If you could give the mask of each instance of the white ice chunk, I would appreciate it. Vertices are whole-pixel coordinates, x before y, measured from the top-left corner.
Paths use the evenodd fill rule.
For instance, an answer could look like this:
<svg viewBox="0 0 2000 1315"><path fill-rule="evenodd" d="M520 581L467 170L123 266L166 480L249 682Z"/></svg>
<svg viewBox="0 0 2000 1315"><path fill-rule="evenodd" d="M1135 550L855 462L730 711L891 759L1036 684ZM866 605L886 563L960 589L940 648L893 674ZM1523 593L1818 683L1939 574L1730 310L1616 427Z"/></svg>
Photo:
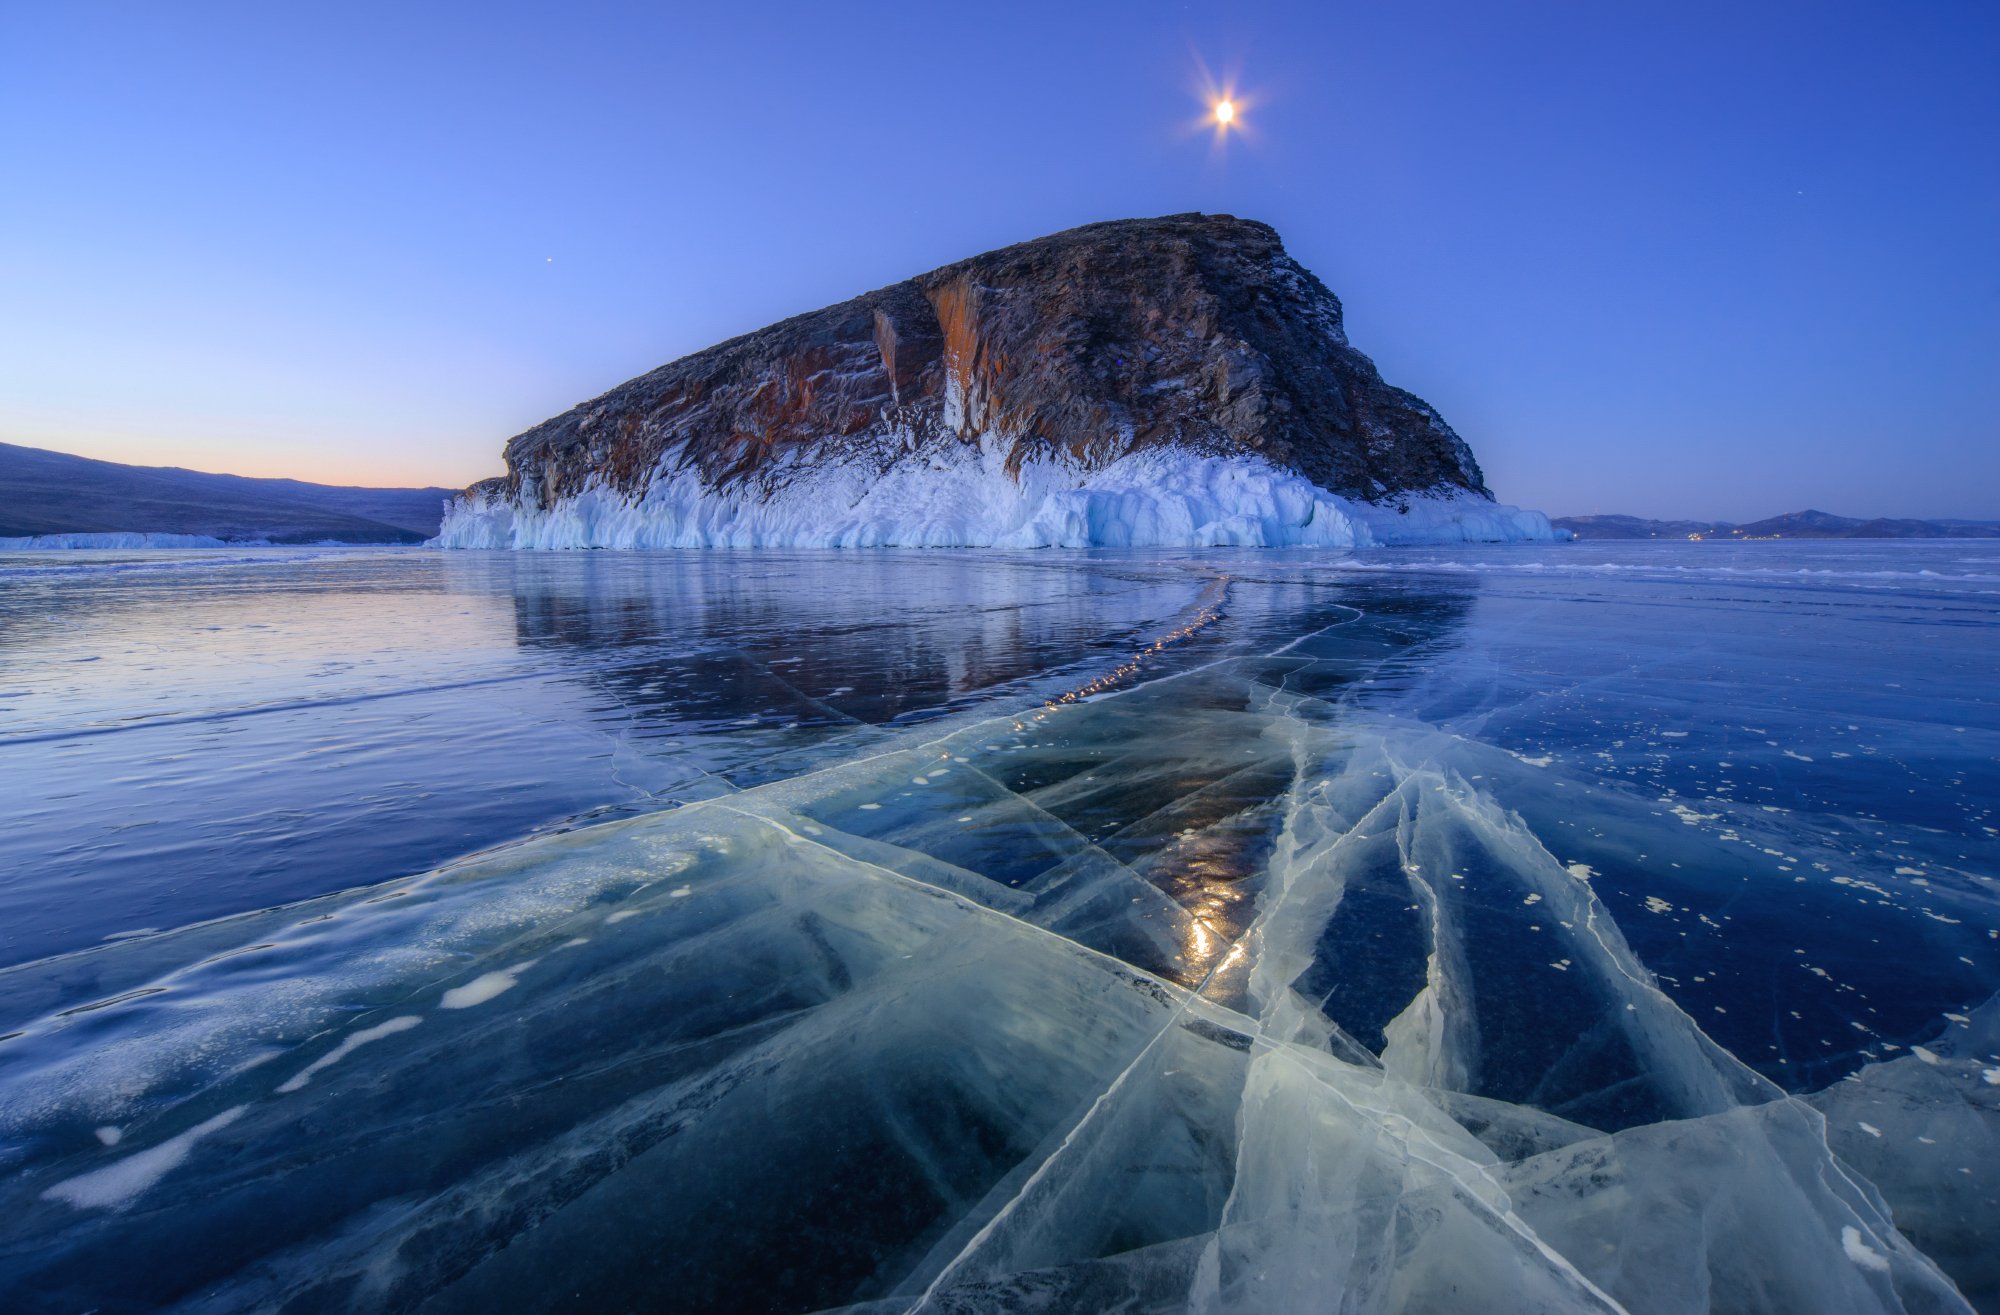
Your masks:
<svg viewBox="0 0 2000 1315"><path fill-rule="evenodd" d="M1008 468L1005 443L955 444L930 463L899 462L883 472L875 462L832 457L805 474L767 488L718 491L705 485L693 466L658 471L646 492L633 499L597 484L546 507L463 497L452 504L434 545L454 548L822 548L986 546L1006 548L1203 546L1356 548L1387 544L1552 541L1564 538L1540 512L1523 511L1450 486L1376 505L1347 499L1253 456L1209 457L1171 450L1134 454L1093 472L1055 460Z"/></svg>

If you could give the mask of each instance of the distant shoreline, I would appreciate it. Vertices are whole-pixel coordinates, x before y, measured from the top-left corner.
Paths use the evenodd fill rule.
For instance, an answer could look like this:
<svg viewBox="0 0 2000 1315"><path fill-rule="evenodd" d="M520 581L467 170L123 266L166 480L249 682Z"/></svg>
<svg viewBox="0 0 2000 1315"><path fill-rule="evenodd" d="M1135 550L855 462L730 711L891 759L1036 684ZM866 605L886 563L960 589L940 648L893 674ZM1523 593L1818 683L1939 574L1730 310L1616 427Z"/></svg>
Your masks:
<svg viewBox="0 0 2000 1315"><path fill-rule="evenodd" d="M1555 516L1550 523L1582 540L1617 541L1711 541L1728 542L1866 539L2000 539L2000 522L1963 519L1849 518L1809 509L1747 523L1689 520L1660 520L1624 515Z"/></svg>

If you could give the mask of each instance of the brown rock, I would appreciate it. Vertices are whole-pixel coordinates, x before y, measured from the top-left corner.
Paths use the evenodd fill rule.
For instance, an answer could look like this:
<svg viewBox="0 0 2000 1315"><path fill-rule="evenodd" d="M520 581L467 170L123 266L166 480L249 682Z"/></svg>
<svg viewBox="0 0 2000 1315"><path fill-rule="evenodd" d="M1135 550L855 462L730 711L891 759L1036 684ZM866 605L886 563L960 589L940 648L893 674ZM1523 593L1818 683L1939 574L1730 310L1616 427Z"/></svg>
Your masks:
<svg viewBox="0 0 2000 1315"><path fill-rule="evenodd" d="M768 491L828 444L889 466L933 444L987 441L1005 444L1010 471L1033 458L1061 455L1093 471L1133 452L1170 445L1203 454L1253 453L1345 496L1370 500L1445 485L1486 493L1471 451L1422 399L1383 383L1371 362L1346 342L1339 299L1286 253L1271 227L1233 217L1191 214L1095 224L992 252L720 344L640 376L512 439L504 449L509 474L474 488L545 506L599 478L623 494L641 494L657 472L693 466L710 488Z"/></svg>

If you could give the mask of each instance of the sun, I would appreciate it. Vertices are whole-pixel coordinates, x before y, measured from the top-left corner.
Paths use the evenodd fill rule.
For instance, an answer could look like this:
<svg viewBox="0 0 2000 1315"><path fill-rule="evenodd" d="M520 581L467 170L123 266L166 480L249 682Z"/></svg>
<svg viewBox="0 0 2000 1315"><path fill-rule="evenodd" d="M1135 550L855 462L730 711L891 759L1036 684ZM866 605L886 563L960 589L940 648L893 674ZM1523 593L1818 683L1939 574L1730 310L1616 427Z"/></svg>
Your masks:
<svg viewBox="0 0 2000 1315"><path fill-rule="evenodd" d="M1236 70L1227 70L1223 76L1215 76L1197 53L1194 57L1194 75L1186 86L1198 110L1182 123L1181 129L1188 137L1208 136L1212 151L1227 151L1232 138L1241 139L1246 145L1254 143L1258 135L1256 127L1263 109L1262 98L1239 81Z"/></svg>

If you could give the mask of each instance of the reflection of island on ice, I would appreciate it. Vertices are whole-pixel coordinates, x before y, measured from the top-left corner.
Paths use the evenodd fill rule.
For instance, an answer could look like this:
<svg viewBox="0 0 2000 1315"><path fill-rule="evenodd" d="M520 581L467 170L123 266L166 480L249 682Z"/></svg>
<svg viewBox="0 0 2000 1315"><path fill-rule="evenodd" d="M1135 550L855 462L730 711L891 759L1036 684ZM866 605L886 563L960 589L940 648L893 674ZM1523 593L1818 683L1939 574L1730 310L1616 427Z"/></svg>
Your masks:
<svg viewBox="0 0 2000 1315"><path fill-rule="evenodd" d="M1978 1057L2000 1041L1991 1005L1927 1046L1799 1099L1737 1059L1661 989L1594 888L1602 875L1550 853L1562 797L1548 768L1413 718L1495 706L1478 665L1456 651L1478 584L1280 585L1273 606L1216 575L1132 646L1128 679L1010 665L1039 603L1030 585L961 659L968 683L1026 681L1011 711L952 706L948 688L885 690L856 716L813 697L881 664L869 630L812 638L779 664L722 647L707 666L641 663L579 676L645 710L707 691L711 721L773 712L836 732L719 773L685 807L524 843L420 878L241 920L235 953L204 931L167 992L27 1029L0 1098L16 1161L1 1194L16 1236L3 1290L142 1303L199 1293L202 1305L506 1308L535 1293L605 1308L657 1304L687 1310L1243 1310L1358 1309L1957 1310L1961 1299L1889 1217L1987 1283L1993 1262L1954 1234L1950 1161L1992 1153L1992 1103ZM768 634L786 589L735 576L620 574L624 603L575 612L529 577L514 595L525 645L638 646L689 614L724 639ZM1698 827L1674 813L1595 799L1594 823L1637 852L1680 856ZM1828 1115L1885 1148L1834 1158ZM171 937L128 950L168 961Z"/></svg>

